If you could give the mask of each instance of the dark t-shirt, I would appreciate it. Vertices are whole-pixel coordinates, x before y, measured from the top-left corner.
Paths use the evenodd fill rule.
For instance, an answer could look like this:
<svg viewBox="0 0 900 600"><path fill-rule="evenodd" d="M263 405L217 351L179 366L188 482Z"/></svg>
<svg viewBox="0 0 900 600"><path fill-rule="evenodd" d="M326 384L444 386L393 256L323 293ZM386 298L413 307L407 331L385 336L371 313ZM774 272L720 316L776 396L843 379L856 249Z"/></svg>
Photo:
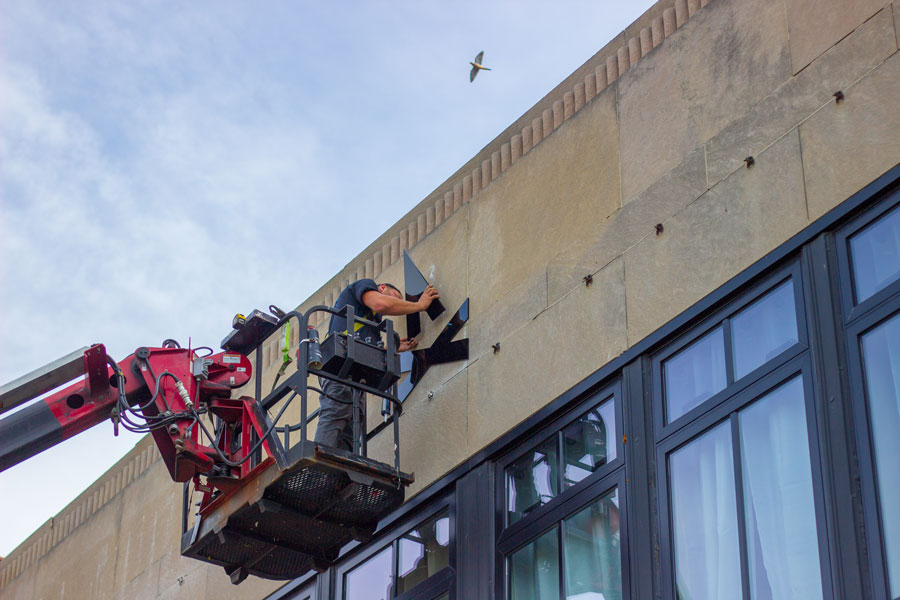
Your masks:
<svg viewBox="0 0 900 600"><path fill-rule="evenodd" d="M340 310L349 304L354 307L355 315L377 323L381 323L381 316L375 313L363 303L362 296L366 291L378 291L378 286L373 279L363 279L352 283L342 290L335 303L334 308ZM375 328L356 323L355 326L361 340L366 341L370 339L369 343L376 344L380 339L380 334ZM329 325L328 334L347 330L346 318L332 315Z"/></svg>

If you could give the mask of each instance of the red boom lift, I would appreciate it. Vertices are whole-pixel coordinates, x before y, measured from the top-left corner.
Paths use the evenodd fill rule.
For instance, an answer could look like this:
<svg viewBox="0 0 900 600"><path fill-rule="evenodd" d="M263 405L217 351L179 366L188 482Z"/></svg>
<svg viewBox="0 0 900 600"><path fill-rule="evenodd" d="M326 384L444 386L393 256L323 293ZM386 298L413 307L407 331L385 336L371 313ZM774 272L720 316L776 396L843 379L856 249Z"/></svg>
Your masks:
<svg viewBox="0 0 900 600"><path fill-rule="evenodd" d="M235 584L252 575L273 579L288 579L330 566L348 541L370 539L380 520L400 505L413 476L399 471L398 418L401 407L395 393L399 370L396 336L389 318L377 325L355 316L351 306L340 311L319 305L302 314L270 308L275 317L257 310L235 322L235 329L222 343L223 352L215 353L210 349L184 349L170 339L157 348L140 348L119 363L108 356L102 343L86 347L0 388L0 414L83 375L82 379L0 419L0 472L109 418L117 429L151 433L173 481L184 483L181 554L223 566ZM307 439L307 426L317 411L307 415L308 390L321 391L307 384L311 374L333 380L383 398L385 414L393 413L394 467L366 458L366 433L358 405L355 411L353 452L322 446ZM301 340L296 370L265 397L261 397L261 345L294 318L307 337ZM316 330L307 326L311 314L318 311L339 314L354 322L380 328L387 342L368 343L352 335L334 334L319 344ZM232 392L255 378L248 354L256 349L255 397L232 398ZM297 398L300 403L300 421L291 425L284 418L288 405ZM192 505L192 492L201 494L199 504ZM268 412L282 402L274 419ZM299 438L291 445L291 432L299 432ZM187 528L191 511L195 516L193 527Z"/></svg>

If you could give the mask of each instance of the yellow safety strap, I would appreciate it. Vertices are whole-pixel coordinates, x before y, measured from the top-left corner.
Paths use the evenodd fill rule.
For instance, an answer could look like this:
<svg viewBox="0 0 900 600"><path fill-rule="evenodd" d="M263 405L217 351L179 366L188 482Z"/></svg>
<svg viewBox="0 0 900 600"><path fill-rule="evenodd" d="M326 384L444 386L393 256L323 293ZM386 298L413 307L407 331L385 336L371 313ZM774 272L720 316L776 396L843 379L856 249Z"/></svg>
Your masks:
<svg viewBox="0 0 900 600"><path fill-rule="evenodd" d="M283 362L276 376L276 383L278 378L285 373L288 366L292 361L290 354L290 321L287 321L284 326L282 337L282 345L281 343L283 358Z"/></svg>

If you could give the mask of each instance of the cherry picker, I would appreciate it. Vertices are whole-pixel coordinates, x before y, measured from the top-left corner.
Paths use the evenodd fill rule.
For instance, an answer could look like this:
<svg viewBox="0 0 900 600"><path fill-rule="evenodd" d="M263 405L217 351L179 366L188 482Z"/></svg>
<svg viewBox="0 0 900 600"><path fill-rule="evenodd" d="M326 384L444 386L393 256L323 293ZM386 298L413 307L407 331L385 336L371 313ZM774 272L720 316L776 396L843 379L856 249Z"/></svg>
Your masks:
<svg viewBox="0 0 900 600"><path fill-rule="evenodd" d="M39 399L0 419L0 472L109 419L115 428L151 434L173 482L184 483L181 548L182 555L222 566L236 585L250 575L272 579L292 579L312 569L325 570L337 559L344 544L371 539L379 521L400 505L414 476L400 471L397 381L400 377L399 342L389 318L376 325L354 314L352 305L339 310L323 306L285 313L272 306L269 314L257 310L234 321L234 330L223 340L221 353L208 348L183 348L170 339L158 347L142 347L120 362L110 357L101 343L83 348L0 388L0 414L29 401ZM308 383L311 376L323 377L382 398L383 412L393 417L394 462L393 466L367 458L365 425L360 416L364 407L354 406L354 439L352 452L317 444L308 439L307 428L317 411L309 412L309 391L321 391ZM295 323L304 335L297 351L296 369L263 397L261 346L284 327ZM334 333L319 343L317 331L308 325L311 314L322 311L379 329L386 341L373 344L346 333ZM287 407L296 401L300 403L299 422L287 422ZM255 396L232 397L237 389L254 382ZM255 366L247 357L255 351Z"/></svg>

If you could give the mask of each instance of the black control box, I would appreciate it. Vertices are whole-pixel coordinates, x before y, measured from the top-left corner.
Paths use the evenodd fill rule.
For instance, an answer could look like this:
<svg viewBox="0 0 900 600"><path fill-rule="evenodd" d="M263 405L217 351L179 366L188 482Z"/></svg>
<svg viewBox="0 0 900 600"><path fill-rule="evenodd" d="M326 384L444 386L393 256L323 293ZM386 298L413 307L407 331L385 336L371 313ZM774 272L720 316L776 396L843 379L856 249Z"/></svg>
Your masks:
<svg viewBox="0 0 900 600"><path fill-rule="evenodd" d="M398 353L388 353L383 346L370 344L343 333L334 333L321 342L322 366L321 371L340 377L345 366L348 365L348 371L342 377L385 391L400 377L400 359Z"/></svg>

